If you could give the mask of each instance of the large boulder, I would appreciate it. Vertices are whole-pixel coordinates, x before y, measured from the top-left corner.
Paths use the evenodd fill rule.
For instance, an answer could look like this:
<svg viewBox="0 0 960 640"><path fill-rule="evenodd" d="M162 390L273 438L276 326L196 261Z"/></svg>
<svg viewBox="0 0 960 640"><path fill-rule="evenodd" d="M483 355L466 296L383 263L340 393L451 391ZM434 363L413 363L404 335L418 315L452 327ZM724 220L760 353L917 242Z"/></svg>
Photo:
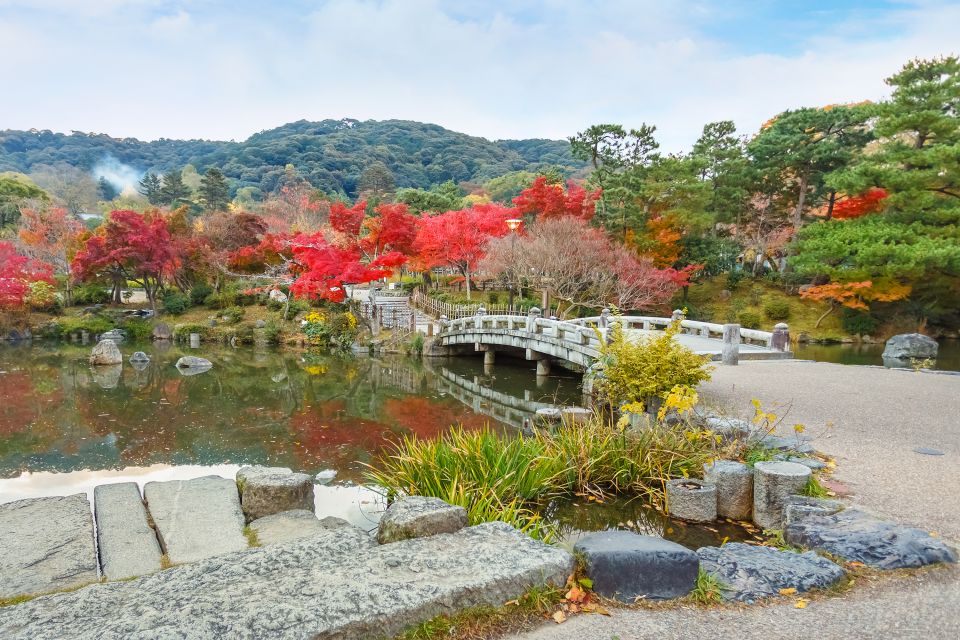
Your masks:
<svg viewBox="0 0 960 640"><path fill-rule="evenodd" d="M152 338L155 340L163 340L168 341L173 339L173 333L169 325L161 322L155 325L152 332Z"/></svg>
<svg viewBox="0 0 960 640"><path fill-rule="evenodd" d="M284 303L288 300L287 295L278 289L274 289L269 292L268 298L272 301Z"/></svg>
<svg viewBox="0 0 960 640"><path fill-rule="evenodd" d="M882 357L886 359L895 359L900 360L936 358L938 351L938 345L937 341L927 336L917 333L895 335L887 340Z"/></svg>
<svg viewBox="0 0 960 640"><path fill-rule="evenodd" d="M937 563L957 561L957 553L942 540L931 536L926 532L875 518L855 509L849 509L830 515L811 515L789 524L784 531L784 537L789 543L824 551L849 561L855 561L879 569L893 569L918 567Z"/></svg>
<svg viewBox="0 0 960 640"><path fill-rule="evenodd" d="M104 365L115 365L122 364L123 358L121 353L115 341L108 338L97 343L93 348L89 360L90 364L97 366Z"/></svg>
<svg viewBox="0 0 960 640"><path fill-rule="evenodd" d="M757 599L779 595L781 589L796 589L798 593L817 588L825 588L844 576L843 568L812 552L801 553L779 550L774 548L740 543L728 543L720 547L702 547L697 552L703 570L719 579L726 587L722 593L725 599L751 603Z"/></svg>
<svg viewBox="0 0 960 640"><path fill-rule="evenodd" d="M605 531L587 535L575 544L575 551L583 557L586 573L593 583L593 589L600 595L632 604L639 599L666 599L682 597L694 589L698 573L699 561L696 553L676 543L652 536L645 536L626 531Z"/></svg>
<svg viewBox="0 0 960 640"><path fill-rule="evenodd" d="M314 504L313 476L303 473L294 473L290 468L257 466L248 466L240 468L236 475L236 481L240 493L242 509L248 521L291 510L305 510L313 512Z"/></svg>
<svg viewBox="0 0 960 640"><path fill-rule="evenodd" d="M378 532L378 540L382 545L412 538L424 537L444 533L453 533L465 527L468 521L466 510L462 507L450 505L437 497L412 496L398 499L390 505L380 520Z"/></svg>

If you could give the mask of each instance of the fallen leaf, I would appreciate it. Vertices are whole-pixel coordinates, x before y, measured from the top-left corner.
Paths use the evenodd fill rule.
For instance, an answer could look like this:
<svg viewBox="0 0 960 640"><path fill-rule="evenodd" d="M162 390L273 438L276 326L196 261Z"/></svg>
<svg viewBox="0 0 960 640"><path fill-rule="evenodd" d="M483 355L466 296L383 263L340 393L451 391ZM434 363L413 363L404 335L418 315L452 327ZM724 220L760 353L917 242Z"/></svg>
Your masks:
<svg viewBox="0 0 960 640"><path fill-rule="evenodd" d="M512 600L505 603L504 606L511 606L511 605L515 606L519 606L519 600Z"/></svg>
<svg viewBox="0 0 960 640"><path fill-rule="evenodd" d="M574 586L566 593L565 598L566 600L572 603L578 603L583 601L586 596L586 592L577 586Z"/></svg>
<svg viewBox="0 0 960 640"><path fill-rule="evenodd" d="M611 615L607 609L596 603L588 603L582 607L582 612L592 613L609 616Z"/></svg>
<svg viewBox="0 0 960 640"><path fill-rule="evenodd" d="M561 624L566 621L567 617L563 611L556 611L552 616L553 620L558 624Z"/></svg>
<svg viewBox="0 0 960 640"><path fill-rule="evenodd" d="M797 593L797 589L792 587L790 588L785 588L779 589L779 591L780 595L789 596L789 595L793 595Z"/></svg>
<svg viewBox="0 0 960 640"><path fill-rule="evenodd" d="M939 533L935 531L928 532L930 536L935 538L939 537Z"/></svg>
<svg viewBox="0 0 960 640"><path fill-rule="evenodd" d="M802 609L806 608L809 601L805 599L801 598L795 602L795 608Z"/></svg>
<svg viewBox="0 0 960 640"><path fill-rule="evenodd" d="M593 581L590 579L585 577L583 578L579 578L578 581L579 585L585 589L593 589Z"/></svg>

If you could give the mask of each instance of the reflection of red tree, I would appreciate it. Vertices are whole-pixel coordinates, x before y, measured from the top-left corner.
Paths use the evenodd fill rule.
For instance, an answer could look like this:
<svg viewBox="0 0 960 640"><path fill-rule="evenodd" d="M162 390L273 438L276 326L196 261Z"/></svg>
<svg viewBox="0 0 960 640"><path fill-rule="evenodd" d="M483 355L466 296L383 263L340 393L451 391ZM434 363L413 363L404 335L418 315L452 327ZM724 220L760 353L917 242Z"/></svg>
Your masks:
<svg viewBox="0 0 960 640"><path fill-rule="evenodd" d="M446 432L452 425L461 424L468 430L480 429L491 420L485 416L478 415L460 407L454 407L449 404L437 402L424 397L409 396L387 400L384 404L384 413L389 419L406 432L414 434L418 437L432 439Z"/></svg>
<svg viewBox="0 0 960 640"><path fill-rule="evenodd" d="M0 435L10 435L26 430L39 416L39 406L41 402L46 402L49 396L38 397L31 377L26 372L18 371L3 374L0 381L3 391L3 402L0 402Z"/></svg>

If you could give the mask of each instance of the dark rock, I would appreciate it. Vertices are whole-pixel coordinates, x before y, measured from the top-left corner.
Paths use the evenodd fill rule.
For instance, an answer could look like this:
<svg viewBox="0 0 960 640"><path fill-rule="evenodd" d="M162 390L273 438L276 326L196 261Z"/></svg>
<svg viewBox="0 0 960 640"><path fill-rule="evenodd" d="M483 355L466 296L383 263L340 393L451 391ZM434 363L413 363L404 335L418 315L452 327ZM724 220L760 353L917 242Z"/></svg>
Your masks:
<svg viewBox="0 0 960 640"><path fill-rule="evenodd" d="M826 515L831 515L844 509L845 505L841 501L797 495L786 497L783 508L783 521L785 525L802 520L807 517L815 515L819 516Z"/></svg>
<svg viewBox="0 0 960 640"><path fill-rule="evenodd" d="M788 525L784 532L785 539L792 544L825 551L850 561L856 561L878 569L893 569L924 566L937 563L957 561L957 553L941 540L919 529L907 527L875 518L855 509L848 509L837 514L822 516L810 516Z"/></svg>
<svg viewBox="0 0 960 640"><path fill-rule="evenodd" d="M771 547L734 543L729 543L719 547L702 547L697 552L702 568L708 573L717 577L725 586L723 593L724 599L750 603L758 599L779 595L780 589L794 588L799 592L828 587L844 576L844 569L813 552L799 553L779 550Z"/></svg>
<svg viewBox="0 0 960 640"><path fill-rule="evenodd" d="M451 505L438 498L421 496L410 496L395 501L388 507L379 524L378 540L382 545L407 539L431 536L443 533L453 533L465 527L468 521L466 511L463 507Z"/></svg>
<svg viewBox="0 0 960 640"><path fill-rule="evenodd" d="M615 598L623 602L632 603L640 598L653 599L667 599L681 597L693 590L698 575L699 561L696 553L676 543L652 536L644 536L626 531L604 531L588 535L575 544L575 551L583 555L587 575L593 582L593 589L601 596Z"/></svg>
<svg viewBox="0 0 960 640"><path fill-rule="evenodd" d="M886 359L894 359L905 360L914 359L937 358L938 346L937 341L927 336L917 333L895 335L887 340L882 357Z"/></svg>

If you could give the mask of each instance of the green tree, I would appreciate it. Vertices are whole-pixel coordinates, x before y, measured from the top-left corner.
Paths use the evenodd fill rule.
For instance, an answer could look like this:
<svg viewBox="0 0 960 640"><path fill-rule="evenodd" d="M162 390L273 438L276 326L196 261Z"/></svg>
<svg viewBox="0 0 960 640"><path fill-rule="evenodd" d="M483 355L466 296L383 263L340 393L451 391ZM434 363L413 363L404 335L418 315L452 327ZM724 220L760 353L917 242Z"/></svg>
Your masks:
<svg viewBox="0 0 960 640"><path fill-rule="evenodd" d="M103 176L101 176L98 181L98 193L101 200L109 202L115 199L119 195L119 191Z"/></svg>
<svg viewBox="0 0 960 640"><path fill-rule="evenodd" d="M163 175L162 182L163 183L159 193L159 202L166 205L173 206L189 198L192 194L191 189L183 182L181 172L178 168L167 172Z"/></svg>
<svg viewBox="0 0 960 640"><path fill-rule="evenodd" d="M31 200L46 202L50 199L47 193L36 185L25 175L13 172L0 173L0 231L5 227L14 225L18 222L20 215L20 209Z"/></svg>
<svg viewBox="0 0 960 640"><path fill-rule="evenodd" d="M149 203L154 205L161 204L162 198L161 192L163 185L160 177L156 173L148 172L140 179L138 190L140 194L146 197Z"/></svg>
<svg viewBox="0 0 960 640"><path fill-rule="evenodd" d="M715 222L729 223L738 221L746 200L750 194L750 167L745 151L744 141L735 134L736 128L732 121L720 121L706 124L699 139L694 144L691 155L699 175L699 179L709 184L709 198L705 208L712 216Z"/></svg>
<svg viewBox="0 0 960 640"><path fill-rule="evenodd" d="M395 198L396 202L406 204L411 211L418 214L425 211L432 212L443 212L463 208L463 192L453 181L447 181L428 190L408 188L398 190Z"/></svg>
<svg viewBox="0 0 960 640"><path fill-rule="evenodd" d="M226 179L221 171L216 168L211 168L206 171L201 180L199 192L199 197L204 206L207 211L211 211L226 210L230 202L229 187Z"/></svg>
<svg viewBox="0 0 960 640"><path fill-rule="evenodd" d="M381 201L394 192L396 181L394 175L382 161L375 161L366 167L362 173L357 184L358 197L375 201Z"/></svg>

